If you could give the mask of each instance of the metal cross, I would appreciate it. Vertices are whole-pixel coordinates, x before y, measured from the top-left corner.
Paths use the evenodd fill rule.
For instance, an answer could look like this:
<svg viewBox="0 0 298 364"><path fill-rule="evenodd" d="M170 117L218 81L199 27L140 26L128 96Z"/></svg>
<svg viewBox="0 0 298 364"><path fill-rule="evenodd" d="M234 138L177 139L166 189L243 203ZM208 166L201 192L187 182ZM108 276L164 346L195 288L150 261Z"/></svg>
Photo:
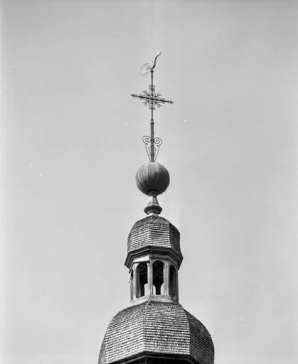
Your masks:
<svg viewBox="0 0 298 364"><path fill-rule="evenodd" d="M148 106L151 111L151 120L150 124L151 128L151 137L145 136L143 137L143 141L145 144L149 159L149 161L153 162L156 160L159 149L163 141L159 138L154 136L154 123L153 112L156 108L160 108L163 104L168 103L172 105L173 101L162 98L160 93L155 91L155 86L153 83L153 75L157 57L162 53L158 53L154 61L150 64L146 64L142 67L142 71L144 66L146 67L146 74L150 68L151 76L151 83L149 86L149 91L146 90L142 92L143 93L138 95L134 94L131 94L131 97L138 98L142 101L145 106Z"/></svg>

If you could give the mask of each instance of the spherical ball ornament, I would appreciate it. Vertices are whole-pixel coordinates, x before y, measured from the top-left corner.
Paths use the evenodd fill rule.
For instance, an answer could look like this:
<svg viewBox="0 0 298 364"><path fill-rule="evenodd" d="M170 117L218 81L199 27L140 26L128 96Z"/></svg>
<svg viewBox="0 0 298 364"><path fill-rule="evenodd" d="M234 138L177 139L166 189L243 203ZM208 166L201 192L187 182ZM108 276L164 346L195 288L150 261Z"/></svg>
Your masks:
<svg viewBox="0 0 298 364"><path fill-rule="evenodd" d="M148 195L150 192L155 191L157 195L161 194L166 191L168 187L170 182L170 178L169 173L166 168L162 165L156 162L149 162L142 165L138 170L136 176L136 182L137 186L144 194Z"/></svg>

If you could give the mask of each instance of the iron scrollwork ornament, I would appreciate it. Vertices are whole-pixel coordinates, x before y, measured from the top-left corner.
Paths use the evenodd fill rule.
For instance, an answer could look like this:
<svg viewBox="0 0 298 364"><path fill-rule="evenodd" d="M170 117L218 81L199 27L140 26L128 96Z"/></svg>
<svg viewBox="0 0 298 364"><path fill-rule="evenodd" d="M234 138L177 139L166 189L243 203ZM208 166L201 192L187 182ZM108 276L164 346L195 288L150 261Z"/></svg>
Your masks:
<svg viewBox="0 0 298 364"><path fill-rule="evenodd" d="M153 143L153 147L154 161L156 161L160 147L162 144L162 139L158 137L155 137L152 144L151 139L149 136L144 136L142 139L145 145L146 151L150 162L152 153L151 154L152 149L152 145Z"/></svg>
<svg viewBox="0 0 298 364"><path fill-rule="evenodd" d="M141 74L144 75L148 74L150 70L151 78L151 83L149 86L149 90L145 90L139 95L135 94L131 94L132 98L137 98L142 101L145 106L148 106L151 112L151 120L150 124L151 132L151 136L144 136L143 139L149 159L149 161L154 162L156 161L159 150L162 144L162 140L159 138L154 136L154 121L153 114L155 109L160 107L165 104L173 104L173 101L164 99L161 94L157 92L155 86L153 82L153 76L157 58L161 55L161 52L158 52L153 61L144 64L141 69Z"/></svg>

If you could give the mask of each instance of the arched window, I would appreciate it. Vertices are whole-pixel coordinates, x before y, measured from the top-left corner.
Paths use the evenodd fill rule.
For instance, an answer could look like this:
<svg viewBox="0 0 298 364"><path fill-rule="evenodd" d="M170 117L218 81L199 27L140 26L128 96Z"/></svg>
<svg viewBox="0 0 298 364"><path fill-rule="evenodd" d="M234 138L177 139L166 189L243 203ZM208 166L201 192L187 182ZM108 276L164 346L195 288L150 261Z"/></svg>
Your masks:
<svg viewBox="0 0 298 364"><path fill-rule="evenodd" d="M153 264L153 285L155 288L155 292L153 292L157 295L161 295L162 287L164 280L163 276L164 264L162 261L155 261Z"/></svg>
<svg viewBox="0 0 298 364"><path fill-rule="evenodd" d="M147 263L140 263L137 267L136 271L137 277L136 297L137 298L141 297L145 295L145 285L146 285L148 281L147 274Z"/></svg>
<svg viewBox="0 0 298 364"><path fill-rule="evenodd" d="M177 294L177 272L174 266L172 264L170 267L170 271L169 288L169 293L172 299L176 300L178 299Z"/></svg>

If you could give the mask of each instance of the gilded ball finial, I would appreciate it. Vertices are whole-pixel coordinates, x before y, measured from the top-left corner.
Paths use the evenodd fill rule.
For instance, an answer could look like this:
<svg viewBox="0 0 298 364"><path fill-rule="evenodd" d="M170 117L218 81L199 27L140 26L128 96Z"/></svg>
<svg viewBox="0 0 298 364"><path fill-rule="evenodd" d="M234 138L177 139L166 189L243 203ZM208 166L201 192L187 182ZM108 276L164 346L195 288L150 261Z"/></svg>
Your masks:
<svg viewBox="0 0 298 364"><path fill-rule="evenodd" d="M156 162L148 162L140 166L136 174L136 183L141 192L149 196L149 201L148 205L144 209L145 213L150 214L150 213L161 214L162 209L158 203L157 196L165 192L168 187L170 182L170 178L169 173L165 167L161 164Z"/></svg>

